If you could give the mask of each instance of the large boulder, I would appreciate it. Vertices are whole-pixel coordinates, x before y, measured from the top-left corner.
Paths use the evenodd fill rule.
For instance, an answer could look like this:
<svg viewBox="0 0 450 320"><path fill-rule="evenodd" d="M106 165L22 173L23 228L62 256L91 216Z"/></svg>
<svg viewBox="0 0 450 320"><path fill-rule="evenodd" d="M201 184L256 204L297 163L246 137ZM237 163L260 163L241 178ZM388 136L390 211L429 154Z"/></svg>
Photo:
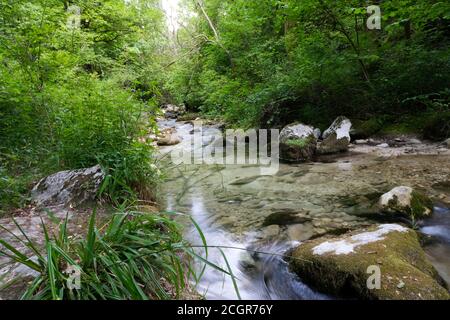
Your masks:
<svg viewBox="0 0 450 320"><path fill-rule="evenodd" d="M62 171L42 179L32 190L32 199L37 206L70 206L75 207L80 206L95 200L101 184L106 176L99 165L90 168L70 171Z"/></svg>
<svg viewBox="0 0 450 320"><path fill-rule="evenodd" d="M292 124L287 126L281 131L280 136L280 156L283 160L295 162L306 161L311 160L315 154L317 143L317 139L315 136L313 127L299 123L297 124Z"/></svg>
<svg viewBox="0 0 450 320"><path fill-rule="evenodd" d="M410 187L401 186L393 189L380 197L378 204L380 211L390 214L401 214L415 219L419 219L429 217L433 212L433 203L428 197Z"/></svg>
<svg viewBox="0 0 450 320"><path fill-rule="evenodd" d="M352 125L351 121L347 118L342 116L337 118L329 128L322 134L323 141L318 144L317 150L319 154L329 154L347 151L351 140L350 136L350 132Z"/></svg>
<svg viewBox="0 0 450 320"><path fill-rule="evenodd" d="M440 299L450 299L449 291L443 287L444 283L433 266L427 261L425 253L421 247L416 232L397 224L380 225L346 234L342 236L315 239L304 243L289 253L288 258L291 269L305 282L322 292L338 297L377 300L403 299L407 300Z"/></svg>
<svg viewBox="0 0 450 320"><path fill-rule="evenodd" d="M171 146L179 144L181 142L181 138L179 137L177 132L175 128L166 128L160 132L157 138L157 144L160 146Z"/></svg>

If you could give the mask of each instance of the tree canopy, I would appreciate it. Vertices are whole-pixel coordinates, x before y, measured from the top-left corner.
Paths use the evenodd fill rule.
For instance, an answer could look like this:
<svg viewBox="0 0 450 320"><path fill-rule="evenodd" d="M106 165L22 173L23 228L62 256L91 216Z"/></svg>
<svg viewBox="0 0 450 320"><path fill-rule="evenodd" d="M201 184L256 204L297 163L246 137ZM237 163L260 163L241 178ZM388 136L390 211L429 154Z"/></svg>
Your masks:
<svg viewBox="0 0 450 320"><path fill-rule="evenodd" d="M417 112L435 113L443 108L448 112L449 58L450 5L447 1L409 0L380 1L290 0L263 0L259 1L237 0L196 0L184 2L195 14L187 15L178 36L183 57L175 67L168 85L178 101L213 115L224 116L232 123L248 126L280 126L293 119L324 125L337 115L344 114L363 120L379 115L383 118ZM381 30L367 28L368 5L379 5L381 12Z"/></svg>

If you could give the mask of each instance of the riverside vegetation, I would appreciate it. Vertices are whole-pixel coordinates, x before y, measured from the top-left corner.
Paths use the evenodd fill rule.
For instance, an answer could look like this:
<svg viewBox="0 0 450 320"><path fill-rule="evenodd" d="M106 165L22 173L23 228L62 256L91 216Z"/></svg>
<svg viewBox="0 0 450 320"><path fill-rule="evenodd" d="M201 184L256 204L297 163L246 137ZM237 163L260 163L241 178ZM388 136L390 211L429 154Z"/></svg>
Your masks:
<svg viewBox="0 0 450 320"><path fill-rule="evenodd" d="M290 137L282 148L282 154L295 162L316 160L325 155L348 150L351 141L367 141L356 149L363 154L373 150L377 144L364 140L376 136L389 138L388 152L393 145L409 148L409 135L441 142L450 137L450 4L444 1L375 1L371 4L382 6L381 30L368 30L367 0L181 0L176 30L169 31L159 0L113 1L113 0L0 0L0 271L5 261L27 266L33 281L19 284L9 280L7 288L0 289L26 299L165 299L185 297L194 291L192 283L201 285L205 269L197 270L194 260L225 275L237 297L240 297L236 275L222 250L218 256L225 259L225 264L208 260L207 238L209 226L181 217L198 234L202 245L192 248L182 235L183 227L176 221L169 205L155 203L170 202L170 196L179 189L177 177L172 175L187 173L171 167L168 173L163 170L156 145L177 145L190 133L178 137L173 127L163 128L160 133L161 105L183 105L185 113L177 114L179 120L193 120L199 117L218 120L233 128L283 128L288 131L296 126L308 129L295 138ZM392 283L377 296L360 287L364 270L353 258L329 253L320 258L309 252L324 241L346 241L371 229L378 214L418 230L423 217L430 218L437 199L448 205L448 153L439 158L443 166L438 175L427 171L423 175L437 182L410 179L397 172L394 178L411 187L400 187L414 195L412 203L403 204L408 195L396 194L387 204L376 206L379 196L397 186L391 181L380 182L374 176L396 167L395 159L355 158L361 171L370 166L365 180L352 175L355 195L348 194L336 181L328 181L326 188L315 190L323 179L320 169L291 166L280 169L287 175L274 177L275 181L256 176L230 187L241 188L229 197L223 175L220 182L207 180L222 172L205 170L205 191L221 211L221 226L240 229L236 234L250 225L261 233L280 236L286 231L291 241L310 241L286 259L294 259L290 267L311 287L325 293L369 299L448 298L445 282L426 259L415 231L398 226L388 237L402 243L385 249L384 243L368 244L368 249L391 258L379 259L379 254L358 260L377 264L380 260L395 271L386 275ZM76 175L76 170L100 165L102 184L93 188L89 181L74 184L91 202L77 203L77 199L46 210L47 205L38 205L31 191L42 178L61 171L68 176ZM312 199L292 195L287 209L282 206L282 189L299 180L312 189L301 190ZM68 290L65 271L70 265L81 270L82 291ZM252 220L235 222L227 206L233 203L254 202L240 206ZM420 159L410 165L409 159L399 160L405 167L419 170L427 165ZM401 282L412 290L403 296L397 279L407 270L409 278ZM190 192L183 189L175 211L185 212L183 197ZM339 215L326 201L345 203ZM24 224L31 221L39 230L31 236ZM221 185L220 195L209 195L210 186ZM344 121L352 126L341 136L339 126ZM428 185L442 194L423 195ZM242 189L253 195L253 200L243 200ZM326 271L330 278L321 280L314 276ZM389 137L401 135L408 137L405 141L396 141ZM378 161L387 161L387 168L378 168ZM272 200L274 186L283 185ZM324 163L323 172L336 173ZM272 222L289 216L291 222ZM254 183L263 189L256 192L251 187ZM156 213L164 205L170 212ZM313 266L298 259L314 260ZM355 279L343 284L338 279ZM261 216L252 216L257 209ZM312 213L302 208L312 207ZM5 276L0 272L0 284ZM321 134L338 117L328 130Z"/></svg>

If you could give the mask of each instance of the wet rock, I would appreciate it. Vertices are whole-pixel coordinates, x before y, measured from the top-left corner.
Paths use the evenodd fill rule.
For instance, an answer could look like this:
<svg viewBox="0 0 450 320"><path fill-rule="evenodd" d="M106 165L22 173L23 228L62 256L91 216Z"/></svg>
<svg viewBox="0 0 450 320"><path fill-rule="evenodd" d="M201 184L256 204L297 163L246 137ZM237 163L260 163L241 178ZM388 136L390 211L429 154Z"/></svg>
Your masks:
<svg viewBox="0 0 450 320"><path fill-rule="evenodd" d="M409 187L400 186L381 196L378 205L380 210L385 213L399 213L417 219L429 217L433 211L433 203L428 197Z"/></svg>
<svg viewBox="0 0 450 320"><path fill-rule="evenodd" d="M421 142L420 140L416 138L412 138L406 141L408 142L406 143L411 144L422 144L422 140Z"/></svg>
<svg viewBox="0 0 450 320"><path fill-rule="evenodd" d="M367 139L359 139L361 140L356 140L355 143L357 145L368 144L369 142L369 140Z"/></svg>
<svg viewBox="0 0 450 320"><path fill-rule="evenodd" d="M276 212L266 217L263 223L263 226L277 225L282 226L290 225L295 224L300 224L311 221L311 219L303 216L301 213L295 212Z"/></svg>
<svg viewBox="0 0 450 320"><path fill-rule="evenodd" d="M333 134L337 132L340 137L343 136L347 136L349 140L350 139L349 135L352 125L351 121L347 118L343 116L341 116L336 119L328 129L323 133L322 137L324 140L326 139Z"/></svg>
<svg viewBox="0 0 450 320"><path fill-rule="evenodd" d="M95 200L101 184L103 181L105 176L100 166L98 165L90 168L70 171L59 172L41 180L32 190L32 198L34 203L38 206L70 206L80 206Z"/></svg>
<svg viewBox="0 0 450 320"><path fill-rule="evenodd" d="M314 129L313 133L317 140L320 139L320 138L322 134L321 130L319 128L315 128L317 129Z"/></svg>
<svg viewBox="0 0 450 320"><path fill-rule="evenodd" d="M250 177L239 179L230 183L230 185L240 186L242 185L246 185L251 183L255 181L260 178L262 177L260 176L252 176L254 177Z"/></svg>
<svg viewBox="0 0 450 320"><path fill-rule="evenodd" d="M444 141L444 145L449 149L450 149L450 138Z"/></svg>
<svg viewBox="0 0 450 320"><path fill-rule="evenodd" d="M277 225L271 225L262 229L262 237L265 238L273 238L278 236L280 232L281 228Z"/></svg>
<svg viewBox="0 0 450 320"><path fill-rule="evenodd" d="M284 160L288 161L295 162L307 161L312 159L315 153L317 145L317 139L314 134L314 128L300 123L301 124L293 124L286 127L281 131L280 136L280 157Z"/></svg>
<svg viewBox="0 0 450 320"><path fill-rule="evenodd" d="M175 145L180 143L181 141L180 137L179 137L175 128L168 128L161 131L157 138L157 144L160 146L170 146Z"/></svg>
<svg viewBox="0 0 450 320"><path fill-rule="evenodd" d="M421 247L416 232L396 224L387 224L356 231L337 237L330 237L320 238L304 243L289 253L288 258L291 268L302 280L318 289L319 291L341 297L376 300L403 299L407 300L438 299L449 299L450 295L443 286L443 282L437 272L427 259L425 253ZM369 278L373 273L370 269L380 267L380 289L369 289ZM402 291L397 287L402 283Z"/></svg>
<svg viewBox="0 0 450 320"><path fill-rule="evenodd" d="M18 263L12 263L5 267L0 270L0 300L19 300L30 284L39 274L38 272L25 266ZM30 259L34 262L37 262L37 257L35 255Z"/></svg>
<svg viewBox="0 0 450 320"><path fill-rule="evenodd" d="M178 106L171 104L167 104L163 106L162 106L161 110L163 111L165 117L171 119L175 119L185 112L185 107L183 106Z"/></svg>
<svg viewBox="0 0 450 320"><path fill-rule="evenodd" d="M450 193L450 180L448 181L443 181L436 183L432 185L432 188L436 190L445 192Z"/></svg>
<svg viewBox="0 0 450 320"><path fill-rule="evenodd" d="M389 144L385 143L383 143L376 146L379 148L389 148Z"/></svg>
<svg viewBox="0 0 450 320"><path fill-rule="evenodd" d="M350 136L350 132L352 125L351 121L345 117L340 116L336 119L330 127L323 134L323 141L318 144L317 151L320 154L329 154L347 151L351 140Z"/></svg>
<svg viewBox="0 0 450 320"><path fill-rule="evenodd" d="M298 224L289 226L287 230L287 233L291 241L300 241L300 242L308 240L314 235L314 226L310 223L307 223L303 224Z"/></svg>
<svg viewBox="0 0 450 320"><path fill-rule="evenodd" d="M247 252L242 252L240 258L239 263L242 268L243 269L248 272L253 271L257 268L256 263L256 262L252 256L251 253Z"/></svg>

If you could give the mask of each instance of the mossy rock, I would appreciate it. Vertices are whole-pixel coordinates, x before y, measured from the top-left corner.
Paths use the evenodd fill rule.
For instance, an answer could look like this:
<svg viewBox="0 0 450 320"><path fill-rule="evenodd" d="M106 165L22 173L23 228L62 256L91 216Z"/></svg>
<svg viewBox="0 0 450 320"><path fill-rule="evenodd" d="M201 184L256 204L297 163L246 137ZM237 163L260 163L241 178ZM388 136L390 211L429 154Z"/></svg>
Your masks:
<svg viewBox="0 0 450 320"><path fill-rule="evenodd" d="M316 152L317 146L317 139L313 136L308 136L310 137L295 139L290 139L280 143L280 154L282 159L286 161L295 162L300 162L307 161L311 160L314 156Z"/></svg>
<svg viewBox="0 0 450 320"><path fill-rule="evenodd" d="M444 287L444 283L433 266L427 261L425 253L421 247L416 232L398 225L379 225L363 230L357 231L338 237L332 237L320 238L306 242L290 252L287 259L291 269L306 283L321 292L343 298L353 298L371 300L423 300L450 299L449 291ZM371 275L368 270L375 267L380 269L380 289L369 289L368 280Z"/></svg>
<svg viewBox="0 0 450 320"><path fill-rule="evenodd" d="M408 187L400 186L381 196L378 206L382 212L392 214L400 214L413 219L421 219L430 217L433 212L433 204L430 198L423 194Z"/></svg>

